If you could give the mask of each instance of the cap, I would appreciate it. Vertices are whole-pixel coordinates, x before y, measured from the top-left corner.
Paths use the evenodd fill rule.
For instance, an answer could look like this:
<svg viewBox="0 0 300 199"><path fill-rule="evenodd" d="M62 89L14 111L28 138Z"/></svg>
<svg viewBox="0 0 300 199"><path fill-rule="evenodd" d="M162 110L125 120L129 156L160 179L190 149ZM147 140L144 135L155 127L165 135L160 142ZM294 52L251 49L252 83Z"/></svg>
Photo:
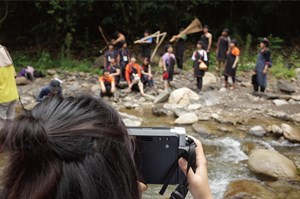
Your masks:
<svg viewBox="0 0 300 199"><path fill-rule="evenodd" d="M60 82L56 80L51 80L50 84L49 85L49 89L51 93L56 93L61 89Z"/></svg>
<svg viewBox="0 0 300 199"><path fill-rule="evenodd" d="M265 39L264 37L261 41L261 43L263 43L267 46L269 46L270 42L268 38L265 37Z"/></svg>

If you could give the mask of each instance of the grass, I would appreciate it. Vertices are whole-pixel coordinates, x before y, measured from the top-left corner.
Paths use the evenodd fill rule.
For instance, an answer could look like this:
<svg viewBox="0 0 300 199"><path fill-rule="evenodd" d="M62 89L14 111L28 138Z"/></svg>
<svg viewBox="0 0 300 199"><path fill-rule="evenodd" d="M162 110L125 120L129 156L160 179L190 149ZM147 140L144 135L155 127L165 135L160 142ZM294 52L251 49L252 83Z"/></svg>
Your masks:
<svg viewBox="0 0 300 199"><path fill-rule="evenodd" d="M18 52L13 53L12 55L17 72L19 71L24 67L29 65L32 66L38 70L44 71L48 69L57 68L72 72L87 72L96 74L101 75L102 71L97 67L93 66L93 58L89 59L75 60L77 59L56 58L52 57L49 52L43 51L34 57L30 57L22 53ZM295 66L300 66L300 57L295 57L295 53L291 53L291 56L285 58L279 53L274 52L272 55L272 59L273 65L269 73L277 78L291 79L296 77ZM255 68L257 54L248 54L244 56L242 54L238 68L238 72L249 71ZM184 70L192 70L193 62L190 57L191 57L192 51L187 51L184 64L183 63ZM214 50L209 54L210 60L209 71L214 72L217 64L216 56ZM287 62L292 59L293 60L294 68L289 69L285 66ZM161 70L157 67L154 67L153 70Z"/></svg>

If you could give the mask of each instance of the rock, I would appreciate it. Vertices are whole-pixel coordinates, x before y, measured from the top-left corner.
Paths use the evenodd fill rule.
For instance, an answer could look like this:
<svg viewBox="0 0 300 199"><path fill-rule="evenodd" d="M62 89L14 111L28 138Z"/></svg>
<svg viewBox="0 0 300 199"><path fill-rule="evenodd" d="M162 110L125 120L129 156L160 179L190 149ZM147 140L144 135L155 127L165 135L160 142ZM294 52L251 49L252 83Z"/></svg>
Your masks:
<svg viewBox="0 0 300 199"><path fill-rule="evenodd" d="M198 116L194 113L188 113L184 114L175 120L175 124L192 124L198 122Z"/></svg>
<svg viewBox="0 0 300 199"><path fill-rule="evenodd" d="M215 75L213 73L207 72L206 72L203 78L203 84L204 86L213 84L217 83L217 79Z"/></svg>
<svg viewBox="0 0 300 199"><path fill-rule="evenodd" d="M167 101L168 101L170 94L169 92L165 91L163 92L162 92L155 98L154 102L155 104L159 103L163 103Z"/></svg>
<svg viewBox="0 0 300 199"><path fill-rule="evenodd" d="M17 77L16 80L16 84L19 85L27 85L31 83L32 82L25 77Z"/></svg>
<svg viewBox="0 0 300 199"><path fill-rule="evenodd" d="M295 73L296 71L297 80L300 80L300 68L296 68Z"/></svg>
<svg viewBox="0 0 300 199"><path fill-rule="evenodd" d="M267 182L265 183L268 188L272 188L276 194L277 195L277 199L299 199L300 193L300 183L295 183L294 181L282 180L276 180L278 181L273 181Z"/></svg>
<svg viewBox="0 0 300 199"><path fill-rule="evenodd" d="M284 124L284 122L281 126L281 128L283 132L284 137L288 140L289 140L293 142L300 142L300 131L295 129L289 125L288 124Z"/></svg>
<svg viewBox="0 0 300 199"><path fill-rule="evenodd" d="M84 88L90 88L91 86L91 85L87 83L85 83L81 84L81 87Z"/></svg>
<svg viewBox="0 0 300 199"><path fill-rule="evenodd" d="M133 115L130 115L126 113L119 112L120 115L124 123L127 127L132 127L141 126L142 122L142 119L137 117Z"/></svg>
<svg viewBox="0 0 300 199"><path fill-rule="evenodd" d="M271 125L267 127L267 131L268 133L272 133L278 135L282 135L283 133L283 131L279 126L275 125Z"/></svg>
<svg viewBox="0 0 300 199"><path fill-rule="evenodd" d="M296 95L298 96L292 96L292 99L296 101L300 101L300 95Z"/></svg>
<svg viewBox="0 0 300 199"><path fill-rule="evenodd" d="M144 96L146 100L153 101L155 100L155 97L151 95L147 94L144 95Z"/></svg>
<svg viewBox="0 0 300 199"><path fill-rule="evenodd" d="M80 87L78 84L75 84L71 85L68 89L69 91L74 92L75 92L81 89L81 85Z"/></svg>
<svg viewBox="0 0 300 199"><path fill-rule="evenodd" d="M197 110L203 107L201 104L191 104L186 108L189 110L194 111L192 110Z"/></svg>
<svg viewBox="0 0 300 199"><path fill-rule="evenodd" d="M273 103L277 106L281 106L286 105L289 103L285 100L284 100L277 99L273 100Z"/></svg>
<svg viewBox="0 0 300 199"><path fill-rule="evenodd" d="M279 80L277 83L277 85L278 89L284 92L289 93L294 93L295 91L295 86L292 85L292 84L285 82L287 81Z"/></svg>
<svg viewBox="0 0 300 199"><path fill-rule="evenodd" d="M289 116L289 120L295 122L300 123L300 113L295 113L297 114L293 114Z"/></svg>
<svg viewBox="0 0 300 199"><path fill-rule="evenodd" d="M224 195L224 199L272 199L276 198L274 193L273 192L269 190L260 183L255 181L249 180L238 180L230 183L227 187L226 191Z"/></svg>
<svg viewBox="0 0 300 199"><path fill-rule="evenodd" d="M228 90L224 87L223 87L218 91L221 92L226 92Z"/></svg>
<svg viewBox="0 0 300 199"><path fill-rule="evenodd" d="M177 104L171 104L167 103L163 105L164 108L173 112L175 112L176 109L182 109L185 107L183 105Z"/></svg>
<svg viewBox="0 0 300 199"><path fill-rule="evenodd" d="M194 92L190 89L185 87L176 90L171 93L169 98L168 102L172 104L178 104L186 106L186 105L190 104L191 100L199 100L199 96Z"/></svg>
<svg viewBox="0 0 300 199"><path fill-rule="evenodd" d="M98 85L93 85L91 88L92 92L95 93L99 93L100 95L100 86Z"/></svg>
<svg viewBox="0 0 300 199"><path fill-rule="evenodd" d="M180 117L185 114L188 113L189 113L189 112L182 108L183 109L176 109L174 110L174 114L178 117Z"/></svg>
<svg viewBox="0 0 300 199"><path fill-rule="evenodd" d="M126 107L124 108L130 109L134 109L140 106L136 103L129 102L125 102L122 104Z"/></svg>
<svg viewBox="0 0 300 199"><path fill-rule="evenodd" d="M152 113L157 116L169 116L173 115L173 111L169 110L164 108L162 104L158 104L152 107Z"/></svg>
<svg viewBox="0 0 300 199"><path fill-rule="evenodd" d="M241 85L243 87L252 87L252 83L250 82L242 82Z"/></svg>
<svg viewBox="0 0 300 199"><path fill-rule="evenodd" d="M55 75L57 73L56 70L52 69L48 69L47 72L48 75Z"/></svg>
<svg viewBox="0 0 300 199"><path fill-rule="evenodd" d="M249 132L249 134L257 136L263 136L267 133L266 132L261 126L256 126L252 128L251 128Z"/></svg>
<svg viewBox="0 0 300 199"><path fill-rule="evenodd" d="M264 149L257 149L252 151L249 157L248 163L249 169L255 173L260 174L274 178L278 179L279 178L296 178L297 176L297 169L294 163L286 157L279 153L275 151L272 151Z"/></svg>
<svg viewBox="0 0 300 199"><path fill-rule="evenodd" d="M211 135L210 134L209 129L205 128L199 123L196 123L192 125L192 129L195 130L193 131L199 134Z"/></svg>

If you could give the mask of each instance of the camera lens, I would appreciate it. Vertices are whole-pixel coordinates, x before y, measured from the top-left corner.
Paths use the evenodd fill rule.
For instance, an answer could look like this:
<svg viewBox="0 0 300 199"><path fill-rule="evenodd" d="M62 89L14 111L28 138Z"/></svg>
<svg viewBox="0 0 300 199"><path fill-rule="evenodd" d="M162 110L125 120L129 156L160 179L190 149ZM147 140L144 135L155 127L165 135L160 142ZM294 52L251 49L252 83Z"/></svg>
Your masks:
<svg viewBox="0 0 300 199"><path fill-rule="evenodd" d="M167 148L168 150L169 146L168 143L167 145L166 143L165 148Z"/></svg>

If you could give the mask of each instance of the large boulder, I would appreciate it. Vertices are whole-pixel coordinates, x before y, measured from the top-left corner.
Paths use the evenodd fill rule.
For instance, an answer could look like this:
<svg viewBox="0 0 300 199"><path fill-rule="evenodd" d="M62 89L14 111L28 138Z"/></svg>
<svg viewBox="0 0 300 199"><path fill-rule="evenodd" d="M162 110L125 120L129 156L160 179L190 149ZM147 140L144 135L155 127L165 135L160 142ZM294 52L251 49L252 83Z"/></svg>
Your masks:
<svg viewBox="0 0 300 199"><path fill-rule="evenodd" d="M296 89L295 90L295 86L285 81L281 80L280 79L277 83L277 86L279 90L287 93L294 93Z"/></svg>
<svg viewBox="0 0 300 199"><path fill-rule="evenodd" d="M284 124L284 122L281 126L281 128L283 132L284 137L289 140L293 142L300 142L300 131L294 128L287 124Z"/></svg>
<svg viewBox="0 0 300 199"><path fill-rule="evenodd" d="M170 95L171 94L167 91L163 91L165 92L161 92L155 99L154 101L155 105L157 103L162 103L168 101L168 99Z"/></svg>
<svg viewBox="0 0 300 199"><path fill-rule="evenodd" d="M213 84L217 83L217 79L215 75L213 73L207 72L206 72L203 78L203 84L204 86Z"/></svg>
<svg viewBox="0 0 300 199"><path fill-rule="evenodd" d="M127 127L134 127L141 126L142 122L142 119L137 117L136 116L127 114L128 113L119 112L120 115L124 123Z"/></svg>
<svg viewBox="0 0 300 199"><path fill-rule="evenodd" d="M260 183L255 181L247 180L236 180L238 181L234 181L229 184L224 195L224 199L269 199L273 199L275 198L275 194L269 190Z"/></svg>
<svg viewBox="0 0 300 199"><path fill-rule="evenodd" d="M249 134L257 136L263 136L267 133L266 132L263 127L259 126L254 126L256 127L251 128L249 132Z"/></svg>
<svg viewBox="0 0 300 199"><path fill-rule="evenodd" d="M198 122L198 116L194 113L187 113L180 116L180 117L175 120L175 124L192 124Z"/></svg>
<svg viewBox="0 0 300 199"><path fill-rule="evenodd" d="M257 149L252 151L249 157L248 162L249 169L255 173L260 174L274 178L278 179L279 178L296 178L297 176L297 170L296 166L293 161L292 161L278 152L264 149Z"/></svg>
<svg viewBox="0 0 300 199"><path fill-rule="evenodd" d="M153 115L160 116L170 116L174 114L174 112L168 109L164 108L163 104L157 104L152 107L152 111Z"/></svg>
<svg viewBox="0 0 300 199"><path fill-rule="evenodd" d="M192 91L191 89L185 87L173 91L170 96L168 102L172 104L176 104L183 105L185 106L190 104L192 100L199 100L199 95Z"/></svg>

